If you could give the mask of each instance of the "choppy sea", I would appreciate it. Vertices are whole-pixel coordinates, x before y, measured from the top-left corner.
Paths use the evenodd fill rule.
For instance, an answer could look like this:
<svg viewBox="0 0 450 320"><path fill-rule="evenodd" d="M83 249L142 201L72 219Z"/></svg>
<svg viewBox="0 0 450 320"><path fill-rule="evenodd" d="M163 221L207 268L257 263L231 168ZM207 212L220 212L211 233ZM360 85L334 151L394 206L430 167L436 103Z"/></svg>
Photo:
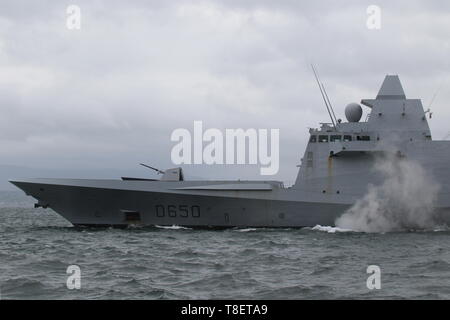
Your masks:
<svg viewBox="0 0 450 320"><path fill-rule="evenodd" d="M450 299L450 232L443 230L424 232L367 233L347 231L325 226L300 229L263 229L193 230L175 226L122 229L78 229L49 209L34 209L32 199L19 192L0 192L0 299L348 299ZM369 265L379 266L381 289L368 289L367 280L372 274L366 272ZM69 289L67 267L77 265L80 271L80 289Z"/></svg>

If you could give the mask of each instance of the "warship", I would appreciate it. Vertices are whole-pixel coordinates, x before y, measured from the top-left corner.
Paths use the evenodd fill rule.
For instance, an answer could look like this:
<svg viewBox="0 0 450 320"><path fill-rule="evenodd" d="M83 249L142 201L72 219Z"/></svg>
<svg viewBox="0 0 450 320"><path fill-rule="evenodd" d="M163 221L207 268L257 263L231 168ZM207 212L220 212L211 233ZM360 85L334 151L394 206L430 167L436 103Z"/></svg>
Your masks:
<svg viewBox="0 0 450 320"><path fill-rule="evenodd" d="M76 226L106 226L125 227L129 225L205 227L310 227L318 225L335 226L335 220L366 194L369 186L381 183L382 177L372 169L378 154L392 154L399 159L406 158L416 161L431 174L440 186L433 208L437 213L437 217L444 223L450 223L450 170L450 141L436 141L432 138L427 118L431 116L431 112L424 109L420 99L407 99L398 76L387 74L375 99L362 99L360 103L350 103L345 107L346 122L336 118L323 86L317 81L332 122L321 123L320 128L309 130L309 137L295 183L287 188L281 181L196 181L185 181L181 167L164 170L160 179L152 179L123 177L115 180L73 179L49 179L41 178L9 180L9 181L37 200L35 207L50 208ZM361 105L367 107L367 117L361 122L363 111Z"/></svg>

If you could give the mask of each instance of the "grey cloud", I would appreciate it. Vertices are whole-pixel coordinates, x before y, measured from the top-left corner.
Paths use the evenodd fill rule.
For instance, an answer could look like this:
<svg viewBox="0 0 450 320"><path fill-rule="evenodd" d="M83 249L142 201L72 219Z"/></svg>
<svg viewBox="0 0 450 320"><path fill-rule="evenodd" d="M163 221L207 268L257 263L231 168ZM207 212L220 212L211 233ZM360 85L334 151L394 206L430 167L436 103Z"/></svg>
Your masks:
<svg viewBox="0 0 450 320"><path fill-rule="evenodd" d="M357 1L180 1L73 1L82 9L82 28L79 32L65 29L66 6L73 3L47 0L38 2L22 1L3 1L0 5L0 142L0 164L26 165L31 162L38 167L100 168L105 165L124 169L144 160L163 167L170 167L171 131L179 127L192 128L193 120L203 120L206 127L229 128L281 128L281 171L274 179L293 181L307 137L307 128L328 120L309 66L311 62L316 63L339 117L343 115L343 107L349 102L374 97L385 74L399 73L408 96L422 98L426 105L438 87L442 87L433 105L434 117L430 124L436 138L442 138L450 129L447 123L450 115L445 102L449 100L450 7L447 1L377 1L382 10L382 27L380 31L367 30L366 25L368 3ZM219 167L186 166L194 175L256 178L259 171L253 167Z"/></svg>

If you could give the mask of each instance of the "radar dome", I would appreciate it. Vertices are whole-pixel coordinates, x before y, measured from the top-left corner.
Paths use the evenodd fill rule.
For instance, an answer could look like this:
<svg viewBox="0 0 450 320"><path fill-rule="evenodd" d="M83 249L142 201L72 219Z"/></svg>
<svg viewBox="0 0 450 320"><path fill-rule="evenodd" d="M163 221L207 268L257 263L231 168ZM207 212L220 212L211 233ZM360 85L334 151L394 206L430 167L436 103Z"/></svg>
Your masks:
<svg viewBox="0 0 450 320"><path fill-rule="evenodd" d="M362 110L361 106L357 103L351 103L347 105L345 109L345 115L348 121L351 122L359 122L362 116Z"/></svg>

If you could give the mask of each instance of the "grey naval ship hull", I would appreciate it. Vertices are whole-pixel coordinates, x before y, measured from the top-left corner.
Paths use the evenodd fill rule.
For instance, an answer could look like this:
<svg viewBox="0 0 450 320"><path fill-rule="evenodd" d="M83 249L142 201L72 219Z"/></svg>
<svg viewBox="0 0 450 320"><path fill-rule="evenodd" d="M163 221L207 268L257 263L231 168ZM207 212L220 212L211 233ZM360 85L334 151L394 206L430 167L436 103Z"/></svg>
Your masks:
<svg viewBox="0 0 450 320"><path fill-rule="evenodd" d="M217 228L240 227L300 227L320 225L333 225L336 218L348 208L350 204L340 203L326 203L317 196L303 197L303 199L289 200L294 195L298 199L298 191L281 188L278 182L242 181L237 184L229 181L209 181L207 185L201 181L179 182L59 179L29 179L11 182L39 201L36 206L52 209L76 226L109 226L120 227L130 225L177 225L191 227L213 227Z"/></svg>

